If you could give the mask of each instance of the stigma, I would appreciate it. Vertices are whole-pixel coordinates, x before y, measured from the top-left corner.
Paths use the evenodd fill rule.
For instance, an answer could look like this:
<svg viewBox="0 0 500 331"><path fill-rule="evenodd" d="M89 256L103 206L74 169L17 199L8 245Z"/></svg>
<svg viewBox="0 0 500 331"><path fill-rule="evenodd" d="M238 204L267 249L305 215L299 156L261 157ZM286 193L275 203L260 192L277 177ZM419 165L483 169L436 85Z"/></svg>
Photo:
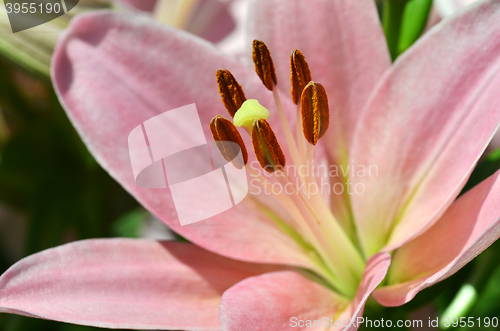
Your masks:
<svg viewBox="0 0 500 331"><path fill-rule="evenodd" d="M245 128L247 131L251 132L255 121L261 119L267 120L270 114L268 110L264 106L260 105L258 101L254 99L250 99L245 101L235 115L233 121L236 126Z"/></svg>

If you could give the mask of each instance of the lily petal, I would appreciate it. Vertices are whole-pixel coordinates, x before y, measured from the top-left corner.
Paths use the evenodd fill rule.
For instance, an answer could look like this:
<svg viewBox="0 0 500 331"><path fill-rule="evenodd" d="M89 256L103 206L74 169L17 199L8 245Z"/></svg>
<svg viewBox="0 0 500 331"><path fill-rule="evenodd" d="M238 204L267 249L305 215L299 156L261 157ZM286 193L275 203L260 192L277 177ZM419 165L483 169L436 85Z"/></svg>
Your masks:
<svg viewBox="0 0 500 331"><path fill-rule="evenodd" d="M351 161L356 165L373 166L378 170L370 176L357 176L351 172L353 185L364 189L363 194L352 194L353 208L363 247L367 256L378 251L388 242L384 250L389 251L397 248L435 223L460 192L477 161L495 132L500 120L500 115L497 92L500 86L500 3L496 1L482 1L457 15L440 23L422 38L395 63L378 86L368 105L355 137Z"/></svg>
<svg viewBox="0 0 500 331"><path fill-rule="evenodd" d="M375 291L373 296L382 304L388 306L399 306L411 300L419 291L452 275L485 249L500 237L500 171L499 171L465 194L456 201L436 224L419 237L406 244L396 251L393 257L393 262L388 275L389 285Z"/></svg>
<svg viewBox="0 0 500 331"><path fill-rule="evenodd" d="M311 70L313 80L321 83L327 91L331 113L330 112L332 126L327 133L331 137L324 140L330 151L337 154L346 151L350 143L363 106L378 80L391 63L390 57L374 1L370 0L309 0L305 1L257 0L252 3L250 13L249 32L252 37L265 41L272 53L278 77L278 86L290 95L290 54L295 49L299 49L305 56Z"/></svg>
<svg viewBox="0 0 500 331"><path fill-rule="evenodd" d="M181 227L177 217L169 189L149 189L140 187L135 183L128 150L128 136L131 131L146 120L166 111L195 102L207 140L212 140L208 122L215 116L225 112L219 97L215 74L219 68L229 68L244 88L247 95L258 98L259 102L270 109L274 103L273 99L252 70L221 54L213 45L179 30L167 27L139 15L96 12L77 17L59 43L54 53L52 79L60 100L73 124L92 153L103 167L143 205L175 231L200 246L224 255L248 261L274 263L283 263L311 267L307 253L293 240L281 231L267 215L248 197L235 207L208 220ZM171 128L173 140L185 141L190 138L190 132L179 132L183 125L179 119L179 127ZM277 116L274 112L269 121L275 124Z"/></svg>
<svg viewBox="0 0 500 331"><path fill-rule="evenodd" d="M18 262L0 277L0 312L5 312L78 324L112 328L150 329L219 330L220 326L218 308L222 293L231 286L245 278L276 269L270 266L250 264L231 260L211 253L187 243L124 239L108 239L75 242L32 255Z"/></svg>
<svg viewBox="0 0 500 331"><path fill-rule="evenodd" d="M450 16L456 13L457 11L462 9L478 0L436 0L434 4L437 10L441 17L445 17Z"/></svg>
<svg viewBox="0 0 500 331"><path fill-rule="evenodd" d="M293 1L273 0L256 0L251 3L250 13L249 32L250 37L265 41L272 53L278 78L278 87L290 97L290 54L295 49L299 49L305 56L310 68L313 80L321 83L326 88L330 109L330 128L319 143L327 152L328 162L333 166L346 165L352 139L364 105L380 77L391 66L391 61L384 33L383 33L374 0L297 0ZM348 199L345 195L331 194L329 198L333 213L349 234L354 228ZM331 187L338 187L338 182L343 185L343 178L329 178ZM295 123L295 115L290 121Z"/></svg>
<svg viewBox="0 0 500 331"><path fill-rule="evenodd" d="M151 13L155 8L157 1L158 0L114 0L116 3L124 5L133 9L139 10Z"/></svg>
<svg viewBox="0 0 500 331"><path fill-rule="evenodd" d="M336 329L357 330L356 323L349 324L358 317L362 315L364 305L371 293L384 278L390 263L390 254L382 253L372 257L367 263L366 269L355 299L351 302L325 287L294 271L284 271L265 274L247 279L235 285L224 293L220 307L222 325L224 330L297 330L332 330ZM298 321L308 321L318 320L321 322L311 327L307 327ZM339 321L340 328L335 328L335 321ZM333 328L325 327L332 324L331 317L333 321Z"/></svg>
<svg viewBox="0 0 500 331"><path fill-rule="evenodd" d="M364 306L370 295L385 278L391 262L391 256L387 253L378 253L368 259L365 269L364 274L355 297L348 308L343 313L339 318L342 320L348 320L352 323L346 328L342 331L353 331L357 330L359 325L357 324L358 318L363 317Z"/></svg>
<svg viewBox="0 0 500 331"><path fill-rule="evenodd" d="M291 330L298 329L293 327L294 316L297 320L318 320L324 317L333 316L348 304L348 301L325 287L309 280L297 272L291 271L283 271L250 278L239 283L224 293L220 308L221 315L220 319L224 330L230 331L235 330ZM316 327L307 329L316 330L325 330L320 324Z"/></svg>

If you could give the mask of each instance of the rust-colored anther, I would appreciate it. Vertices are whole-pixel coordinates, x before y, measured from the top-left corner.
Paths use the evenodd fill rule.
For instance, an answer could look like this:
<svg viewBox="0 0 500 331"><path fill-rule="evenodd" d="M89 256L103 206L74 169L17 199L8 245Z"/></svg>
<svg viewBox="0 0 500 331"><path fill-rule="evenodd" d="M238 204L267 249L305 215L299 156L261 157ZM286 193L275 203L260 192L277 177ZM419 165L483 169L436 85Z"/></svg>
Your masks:
<svg viewBox="0 0 500 331"><path fill-rule="evenodd" d="M312 81L307 84L302 93L301 98L301 109L303 132L306 139L310 144L315 145L318 141L326 132L329 126L329 110L327 94L324 88L321 84Z"/></svg>
<svg viewBox="0 0 500 331"><path fill-rule="evenodd" d="M229 113L232 118L237 111L246 100L245 95L241 87L232 74L229 70L223 69L219 69L216 74L219 92L223 103L225 107Z"/></svg>
<svg viewBox="0 0 500 331"><path fill-rule="evenodd" d="M286 162L285 157L274 133L268 122L264 119L259 119L254 122L252 133L252 142L255 153L258 160L263 169L271 173L277 170L283 170Z"/></svg>
<svg viewBox="0 0 500 331"><path fill-rule="evenodd" d="M298 50L294 50L291 55L290 59L291 81L291 94L293 102L297 105L300 101L302 92L305 87L311 80L311 72L303 54Z"/></svg>
<svg viewBox="0 0 500 331"><path fill-rule="evenodd" d="M210 128L212 135L221 154L227 161L231 161L236 168L241 169L248 163L248 153L246 147L240 134L236 127L230 120L226 119L219 115L218 115L212 119L210 123ZM236 157L241 149L241 151L243 158L243 164L241 163L241 159ZM224 142L231 142L239 145L240 149L231 144Z"/></svg>
<svg viewBox="0 0 500 331"><path fill-rule="evenodd" d="M255 67L256 72L265 86L272 91L274 87L277 83L277 79L273 62L268 48L264 42L260 40L253 40L253 50L252 54L253 60Z"/></svg>

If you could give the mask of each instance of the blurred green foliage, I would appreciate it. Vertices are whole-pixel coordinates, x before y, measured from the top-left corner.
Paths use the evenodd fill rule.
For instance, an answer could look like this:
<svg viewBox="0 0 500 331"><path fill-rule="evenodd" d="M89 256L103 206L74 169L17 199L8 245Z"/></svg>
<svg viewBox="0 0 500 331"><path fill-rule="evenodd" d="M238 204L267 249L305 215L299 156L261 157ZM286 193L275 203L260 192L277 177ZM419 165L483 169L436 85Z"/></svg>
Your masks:
<svg viewBox="0 0 500 331"><path fill-rule="evenodd" d="M414 43L421 35L424 32L432 6L432 0L384 0L381 7L382 22L390 53L393 61Z"/></svg>
<svg viewBox="0 0 500 331"><path fill-rule="evenodd" d="M17 216L9 221L24 223L23 229L13 241L24 242L21 254L18 258L72 241L81 239L107 237L115 235L136 237L138 233L122 231L116 232L116 228L125 228L117 220L126 216L129 212L138 213L138 203L115 182L95 161L83 144L67 118L56 97L49 81L35 79L4 59L0 59L0 107L5 123L0 148L0 201L2 207L14 211ZM23 330L54 330L67 331L90 330L94 328L77 326L4 314L0 314L0 329L12 331ZM3 272L16 261L8 253L10 248L0 241L0 272ZM4 232L2 237L13 235ZM9 231L3 226L0 231Z"/></svg>
<svg viewBox="0 0 500 331"><path fill-rule="evenodd" d="M424 31L426 27L430 11L432 7L432 0L412 0L407 3L403 13L401 29L397 46L397 55L401 54L413 44L421 35Z"/></svg>

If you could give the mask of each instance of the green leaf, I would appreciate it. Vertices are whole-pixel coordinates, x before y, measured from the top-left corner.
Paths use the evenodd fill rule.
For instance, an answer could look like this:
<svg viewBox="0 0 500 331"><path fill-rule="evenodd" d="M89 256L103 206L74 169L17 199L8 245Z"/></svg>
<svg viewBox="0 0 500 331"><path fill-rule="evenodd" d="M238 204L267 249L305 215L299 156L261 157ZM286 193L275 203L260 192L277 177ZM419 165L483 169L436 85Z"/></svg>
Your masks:
<svg viewBox="0 0 500 331"><path fill-rule="evenodd" d="M382 22L392 60L393 61L416 41L421 35L425 28L432 4L432 0L384 0L383 7Z"/></svg>
<svg viewBox="0 0 500 331"><path fill-rule="evenodd" d="M127 213L112 224L112 234L118 237L123 237L138 238L141 234L141 230L145 225L148 214L144 209L137 209Z"/></svg>
<svg viewBox="0 0 500 331"><path fill-rule="evenodd" d="M432 0L410 0L407 4L404 10L398 45L397 51L399 56L407 49L419 38L425 29L430 11L432 7Z"/></svg>
<svg viewBox="0 0 500 331"><path fill-rule="evenodd" d="M408 0L384 0L384 3L382 19L382 23L384 31L387 41L389 50L393 61L397 58L398 54L398 47L400 36L400 32L402 23L403 15Z"/></svg>

